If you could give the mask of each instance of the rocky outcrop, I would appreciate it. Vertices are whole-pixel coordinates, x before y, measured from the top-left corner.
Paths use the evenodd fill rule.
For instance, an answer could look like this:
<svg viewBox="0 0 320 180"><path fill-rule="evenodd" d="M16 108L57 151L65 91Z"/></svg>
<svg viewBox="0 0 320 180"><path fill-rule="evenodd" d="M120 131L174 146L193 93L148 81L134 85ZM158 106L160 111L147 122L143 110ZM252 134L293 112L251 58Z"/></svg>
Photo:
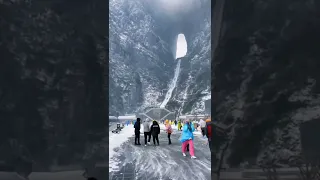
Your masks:
<svg viewBox="0 0 320 180"><path fill-rule="evenodd" d="M256 1L216 0L220 5L224 4L220 16L215 17L214 33L217 40L214 57L212 62L214 107L217 121L231 126L228 140L230 144L226 152L225 165L231 167L238 166L245 161L252 165L263 165L271 162L277 166L287 166L291 163L287 159L293 159L300 156L301 151L298 125L305 121L318 118L320 114L319 93L319 73L318 69L320 57L318 43L320 39L319 2L298 0L294 1L286 0L282 1L270 0L266 1L260 0ZM222 152L218 150L218 154Z"/></svg>
<svg viewBox="0 0 320 180"><path fill-rule="evenodd" d="M108 28L105 21L107 1L79 1L75 3L67 1L44 1L2 0L0 4L0 24L1 28L0 45L0 122L0 161L4 160L8 164L14 165L34 162L34 167L45 169L51 164L69 164L76 161L81 162L93 143L100 141L107 126L107 116L105 112L107 107L107 62L106 33Z"/></svg>
<svg viewBox="0 0 320 180"><path fill-rule="evenodd" d="M188 55L181 60L181 73L179 76L177 85L166 107L171 110L183 110L183 113L189 113L196 108L200 112L204 110L202 97L210 95L209 87L210 85L210 42L211 38L210 33L210 1L206 0L198 1L190 0L182 2L184 7L190 7L190 9L185 8L178 12L171 11L172 15L165 9L159 9L160 5L158 1L153 2L142 0L133 1L115 0L110 2L110 54L109 67L110 71L109 82L110 87L109 100L109 110L110 114L116 114L135 113L151 107L159 107L165 97L166 92L170 89L169 85L174 76L174 71L178 63L175 61L176 41L179 33L183 33L186 37L188 45ZM169 4L163 8L169 8L171 4ZM186 5L192 3L191 7Z"/></svg>

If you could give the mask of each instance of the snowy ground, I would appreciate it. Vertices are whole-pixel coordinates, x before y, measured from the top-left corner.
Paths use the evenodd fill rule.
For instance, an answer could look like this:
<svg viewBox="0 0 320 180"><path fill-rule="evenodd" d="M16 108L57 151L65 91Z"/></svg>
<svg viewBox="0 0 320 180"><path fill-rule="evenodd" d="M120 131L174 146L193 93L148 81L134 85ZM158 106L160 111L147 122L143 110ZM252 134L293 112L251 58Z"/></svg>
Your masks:
<svg viewBox="0 0 320 180"><path fill-rule="evenodd" d="M210 179L211 155L208 147L206 143L206 139L202 138L200 132L195 132L195 152L198 159L190 159L190 156L184 157L181 154L181 144L179 140L181 132L177 131L177 127L173 125L172 145L168 145L167 135L164 131L164 125L161 123L160 146L154 147L153 145L145 147L145 146L134 146L134 130L133 125L125 126L123 130L118 134L109 133L109 179L128 179L151 180L155 179L172 180L197 179ZM81 180L86 180L82 175L84 171L80 170L78 171L48 172L34 172L29 176L29 180L70 180L74 179ZM24 180L23 178L12 172L0 172L0 180ZM143 126L141 126L141 143L144 145ZM111 130L116 126L111 126L110 129Z"/></svg>
<svg viewBox="0 0 320 180"><path fill-rule="evenodd" d="M28 180L85 180L87 179L82 176L83 172L84 171L66 171L62 172L35 172L31 173ZM26 179L18 175L16 174L18 173L8 172L0 172L0 179L3 180L26 180Z"/></svg>
<svg viewBox="0 0 320 180"><path fill-rule="evenodd" d="M121 147L121 145L128 141L130 137L134 136L134 129L132 124L129 125L124 127L120 133L118 134L113 133L110 131L109 134L109 172L116 171L120 170L119 169L119 154L118 152ZM116 127L111 126L110 129L111 130L112 130Z"/></svg>
<svg viewBox="0 0 320 180"><path fill-rule="evenodd" d="M195 132L195 155L199 158L195 159L191 159L189 153L187 157L183 157L181 151L181 144L179 140L181 134L174 125L173 127L174 131L171 138L173 144L168 145L167 135L164 131L164 125L160 125L162 130L159 137L160 142L160 146L148 145L150 146L144 146L144 136L141 134L140 139L142 146L135 146L133 137L130 138L130 142L123 145L117 152L118 162L121 161L121 168L116 172L109 173L109 179L113 180L118 179L127 179L150 180L156 179L165 180L182 180L193 179L204 180L211 179L211 155L206 140L200 134L200 132Z"/></svg>

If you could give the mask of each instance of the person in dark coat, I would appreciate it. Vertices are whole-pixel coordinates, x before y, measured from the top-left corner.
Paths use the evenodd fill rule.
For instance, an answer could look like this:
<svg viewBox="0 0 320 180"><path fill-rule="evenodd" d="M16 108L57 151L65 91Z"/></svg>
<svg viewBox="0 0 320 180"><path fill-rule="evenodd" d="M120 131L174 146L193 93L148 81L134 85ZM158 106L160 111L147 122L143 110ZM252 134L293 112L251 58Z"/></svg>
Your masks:
<svg viewBox="0 0 320 180"><path fill-rule="evenodd" d="M140 131L141 123L139 122L141 122L140 118L137 118L137 120L134 125L135 133L135 145L141 145L140 142Z"/></svg>
<svg viewBox="0 0 320 180"><path fill-rule="evenodd" d="M211 119L208 119L204 122L206 122L205 131L205 135L207 136L208 140L209 147L211 152L212 152L212 130L213 126L212 128L213 125L211 121Z"/></svg>
<svg viewBox="0 0 320 180"><path fill-rule="evenodd" d="M155 144L156 146L156 141L158 146L159 144L159 140L158 136L160 133L160 127L158 123L156 122L158 121L153 121L153 124L151 126L151 133L153 137L154 146Z"/></svg>

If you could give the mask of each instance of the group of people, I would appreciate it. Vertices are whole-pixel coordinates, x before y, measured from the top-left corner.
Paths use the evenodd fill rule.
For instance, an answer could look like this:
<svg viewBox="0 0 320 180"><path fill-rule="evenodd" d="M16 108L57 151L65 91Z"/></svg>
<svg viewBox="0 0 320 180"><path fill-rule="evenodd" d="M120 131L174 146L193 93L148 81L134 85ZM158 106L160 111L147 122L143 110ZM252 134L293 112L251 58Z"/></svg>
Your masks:
<svg viewBox="0 0 320 180"><path fill-rule="evenodd" d="M173 131L172 126L171 128L172 122L176 122L175 125L177 124L178 126L178 130L182 132L180 142L182 143L181 148L183 156L186 156L186 151L189 151L191 158L195 159L196 158L194 148L194 137L193 132L194 132L196 128L194 124L189 120L185 120L185 121L182 126L181 121L172 121L168 120L164 121L165 126L165 130L167 134L168 140L168 145L172 144L171 141L171 135ZM141 145L140 140L140 135L141 123L142 125L144 130L144 135L145 145L150 144L151 136L153 137L153 142L155 146L159 146L159 142L160 126L158 122L154 120L154 122L147 118L142 124L140 117L139 119L138 117L134 125L135 133L135 145ZM212 143L211 139L212 131L212 123L210 119L208 119L205 121L201 119L199 123L203 137L207 137L210 150L211 152L212 150ZM179 126L180 123L180 128Z"/></svg>
<svg viewBox="0 0 320 180"><path fill-rule="evenodd" d="M160 133L160 126L157 121L152 121L151 123L149 119L147 119L141 124L143 125L144 133L145 146L147 146L147 144L150 144L151 136L153 137L153 141L154 145L159 145L159 140L158 136ZM139 118L138 117L134 125L135 133L135 145L141 145L140 140L140 139L141 119Z"/></svg>

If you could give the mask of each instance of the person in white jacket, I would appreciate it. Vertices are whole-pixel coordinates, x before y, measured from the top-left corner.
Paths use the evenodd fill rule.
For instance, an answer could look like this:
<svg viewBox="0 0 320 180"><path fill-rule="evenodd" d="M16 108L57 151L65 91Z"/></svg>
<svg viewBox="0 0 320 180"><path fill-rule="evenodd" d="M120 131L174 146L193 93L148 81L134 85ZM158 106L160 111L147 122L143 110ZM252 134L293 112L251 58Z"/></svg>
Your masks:
<svg viewBox="0 0 320 180"><path fill-rule="evenodd" d="M147 118L144 122L143 124L144 132L145 146L147 146L147 144L150 144L151 134L151 130L150 126L151 128L150 120Z"/></svg>
<svg viewBox="0 0 320 180"><path fill-rule="evenodd" d="M200 119L199 125L200 123L201 132L204 138L205 134L206 126L206 122L202 119Z"/></svg>

